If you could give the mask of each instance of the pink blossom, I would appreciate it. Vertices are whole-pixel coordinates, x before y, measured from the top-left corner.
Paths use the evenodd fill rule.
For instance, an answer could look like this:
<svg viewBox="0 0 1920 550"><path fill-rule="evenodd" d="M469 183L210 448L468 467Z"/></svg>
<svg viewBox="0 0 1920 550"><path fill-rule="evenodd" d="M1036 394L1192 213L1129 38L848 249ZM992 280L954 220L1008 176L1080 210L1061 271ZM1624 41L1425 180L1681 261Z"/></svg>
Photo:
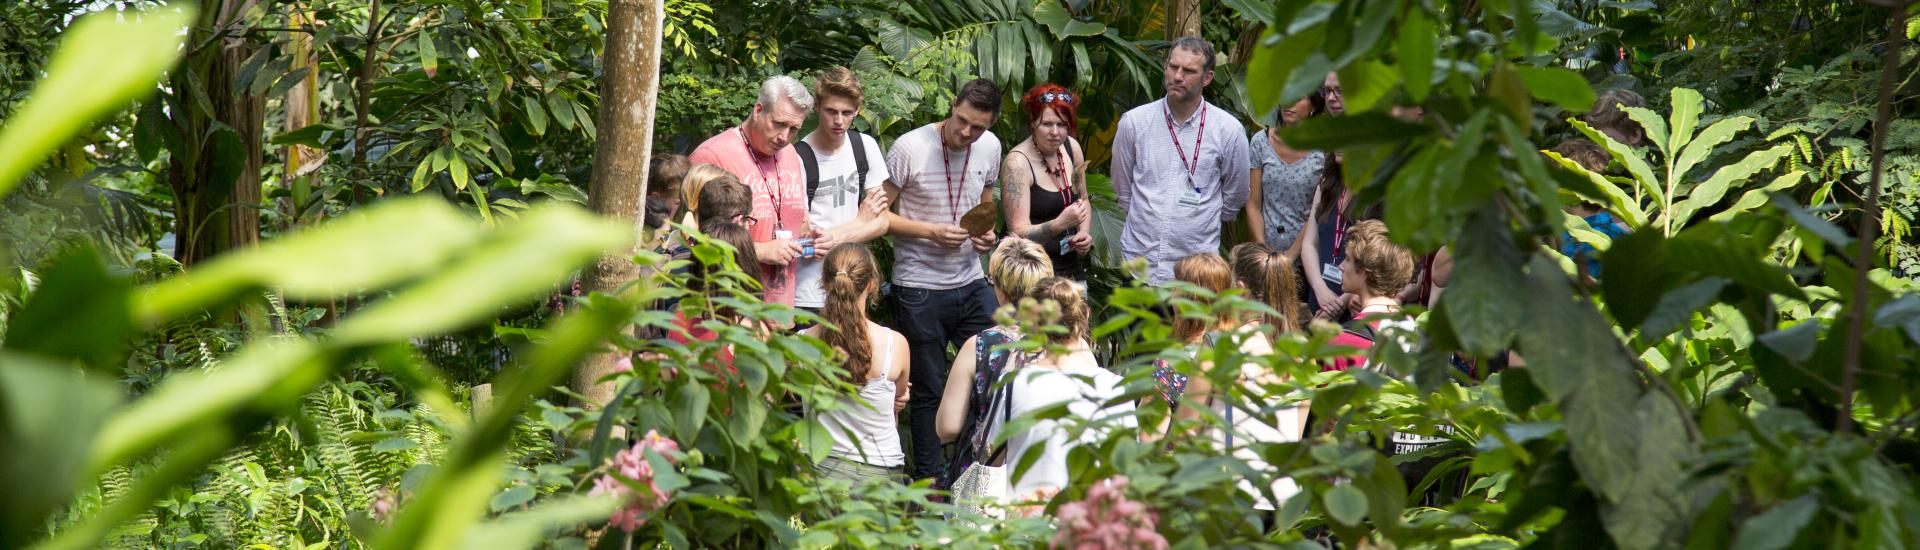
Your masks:
<svg viewBox="0 0 1920 550"><path fill-rule="evenodd" d="M1169 547L1167 540L1155 531L1157 515L1141 503L1127 499L1123 491L1128 482L1122 475L1099 482L1090 488L1084 500L1064 504L1059 508L1058 519L1059 529L1050 547L1080 550L1128 549L1137 548L1163 550Z"/></svg>
<svg viewBox="0 0 1920 550"><path fill-rule="evenodd" d="M651 462L646 459L648 450L674 465L679 448L677 442L660 436L657 431L651 430L630 448L619 451L607 462L609 473L595 479L590 495L613 495L624 503L610 518L610 524L630 533L646 522L640 515L662 508L670 499L670 495L659 487L654 478L655 471ZM647 494L638 494L620 479L628 480L647 488Z"/></svg>
<svg viewBox="0 0 1920 550"><path fill-rule="evenodd" d="M632 358L626 354L622 354L614 362L611 371L617 373L624 373L631 372L633 368Z"/></svg>

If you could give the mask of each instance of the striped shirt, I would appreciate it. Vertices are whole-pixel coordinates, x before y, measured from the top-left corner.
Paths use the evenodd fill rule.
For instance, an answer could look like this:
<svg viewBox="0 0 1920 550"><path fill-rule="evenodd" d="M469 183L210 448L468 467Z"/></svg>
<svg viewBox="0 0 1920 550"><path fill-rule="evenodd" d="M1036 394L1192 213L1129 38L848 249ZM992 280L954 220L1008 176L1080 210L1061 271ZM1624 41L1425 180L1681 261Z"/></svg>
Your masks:
<svg viewBox="0 0 1920 550"><path fill-rule="evenodd" d="M1121 237L1121 251L1125 258L1145 258L1149 264L1149 284L1160 285L1172 280L1172 266L1184 257L1203 252L1218 252L1221 224L1235 219L1247 201L1249 190L1249 143L1244 127L1231 113L1205 102L1185 121L1174 121L1164 98L1128 111L1119 122L1112 149L1111 179L1121 210L1127 214Z"/></svg>
<svg viewBox="0 0 1920 550"><path fill-rule="evenodd" d="M960 217L979 204L983 191L996 183L1002 151L1000 141L991 133L986 133L973 143L968 151L947 151L943 146L937 122L916 129L896 139L887 155L887 170L899 190L898 213L902 217L932 224L958 225ZM969 242L963 242L955 247L944 247L929 239L896 236L894 242L895 258L893 284L914 288L940 290L957 288L984 277L978 254Z"/></svg>

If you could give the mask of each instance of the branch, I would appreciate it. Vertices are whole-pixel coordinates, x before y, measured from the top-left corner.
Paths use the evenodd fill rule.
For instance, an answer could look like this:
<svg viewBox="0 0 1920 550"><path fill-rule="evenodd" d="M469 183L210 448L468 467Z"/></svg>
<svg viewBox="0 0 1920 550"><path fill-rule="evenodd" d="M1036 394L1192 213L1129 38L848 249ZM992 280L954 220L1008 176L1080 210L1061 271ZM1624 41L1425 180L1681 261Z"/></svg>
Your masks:
<svg viewBox="0 0 1920 550"><path fill-rule="evenodd" d="M1853 264L1855 271L1853 292L1849 301L1849 315L1840 391L1840 413L1834 430L1838 433L1851 433L1854 427L1853 404L1863 348L1868 302L1869 270L1872 264L1873 245L1877 238L1880 192L1885 165L1886 139L1892 116L1893 98L1908 15L1906 7L1911 0L1880 0L1871 3L1889 6L1894 10L1892 21L1888 27L1878 101L1878 107L1872 139L1872 170L1866 203L1860 220Z"/></svg>

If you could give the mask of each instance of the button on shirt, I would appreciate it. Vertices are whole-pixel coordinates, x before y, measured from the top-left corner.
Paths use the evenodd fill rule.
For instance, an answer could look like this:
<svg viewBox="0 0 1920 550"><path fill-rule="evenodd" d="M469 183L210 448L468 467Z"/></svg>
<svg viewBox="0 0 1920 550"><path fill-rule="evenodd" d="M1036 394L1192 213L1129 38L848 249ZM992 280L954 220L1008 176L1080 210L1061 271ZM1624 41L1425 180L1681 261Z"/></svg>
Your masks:
<svg viewBox="0 0 1920 550"><path fill-rule="evenodd" d="M1245 129L1230 113L1206 102L1185 120L1172 120L1172 133L1168 129L1168 107L1165 98L1128 111L1119 122L1112 152L1111 181L1126 220L1121 237L1121 251L1125 258L1145 258L1149 264L1149 283L1157 285L1173 280L1172 267L1181 259L1200 252L1218 252L1221 224L1233 220L1245 205L1249 191L1249 143ZM1198 162L1194 162L1196 139L1199 143Z"/></svg>

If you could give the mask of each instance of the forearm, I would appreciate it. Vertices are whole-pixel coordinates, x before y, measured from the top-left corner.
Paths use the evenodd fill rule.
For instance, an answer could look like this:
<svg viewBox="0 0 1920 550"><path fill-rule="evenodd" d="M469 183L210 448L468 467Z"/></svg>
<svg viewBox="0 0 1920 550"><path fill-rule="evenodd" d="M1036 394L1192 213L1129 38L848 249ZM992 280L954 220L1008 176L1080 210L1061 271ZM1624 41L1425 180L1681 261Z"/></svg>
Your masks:
<svg viewBox="0 0 1920 550"><path fill-rule="evenodd" d="M1266 244L1265 222L1263 213L1256 209L1247 211L1247 225L1251 240L1255 242Z"/></svg>
<svg viewBox="0 0 1920 550"><path fill-rule="evenodd" d="M890 226L889 217L884 215L862 220L857 219L827 229L843 242L850 243L864 243L887 233Z"/></svg>
<svg viewBox="0 0 1920 550"><path fill-rule="evenodd" d="M932 237L934 225L905 217L893 212L888 212L884 218L886 223L886 230L889 234L899 237L918 238L925 239Z"/></svg>

